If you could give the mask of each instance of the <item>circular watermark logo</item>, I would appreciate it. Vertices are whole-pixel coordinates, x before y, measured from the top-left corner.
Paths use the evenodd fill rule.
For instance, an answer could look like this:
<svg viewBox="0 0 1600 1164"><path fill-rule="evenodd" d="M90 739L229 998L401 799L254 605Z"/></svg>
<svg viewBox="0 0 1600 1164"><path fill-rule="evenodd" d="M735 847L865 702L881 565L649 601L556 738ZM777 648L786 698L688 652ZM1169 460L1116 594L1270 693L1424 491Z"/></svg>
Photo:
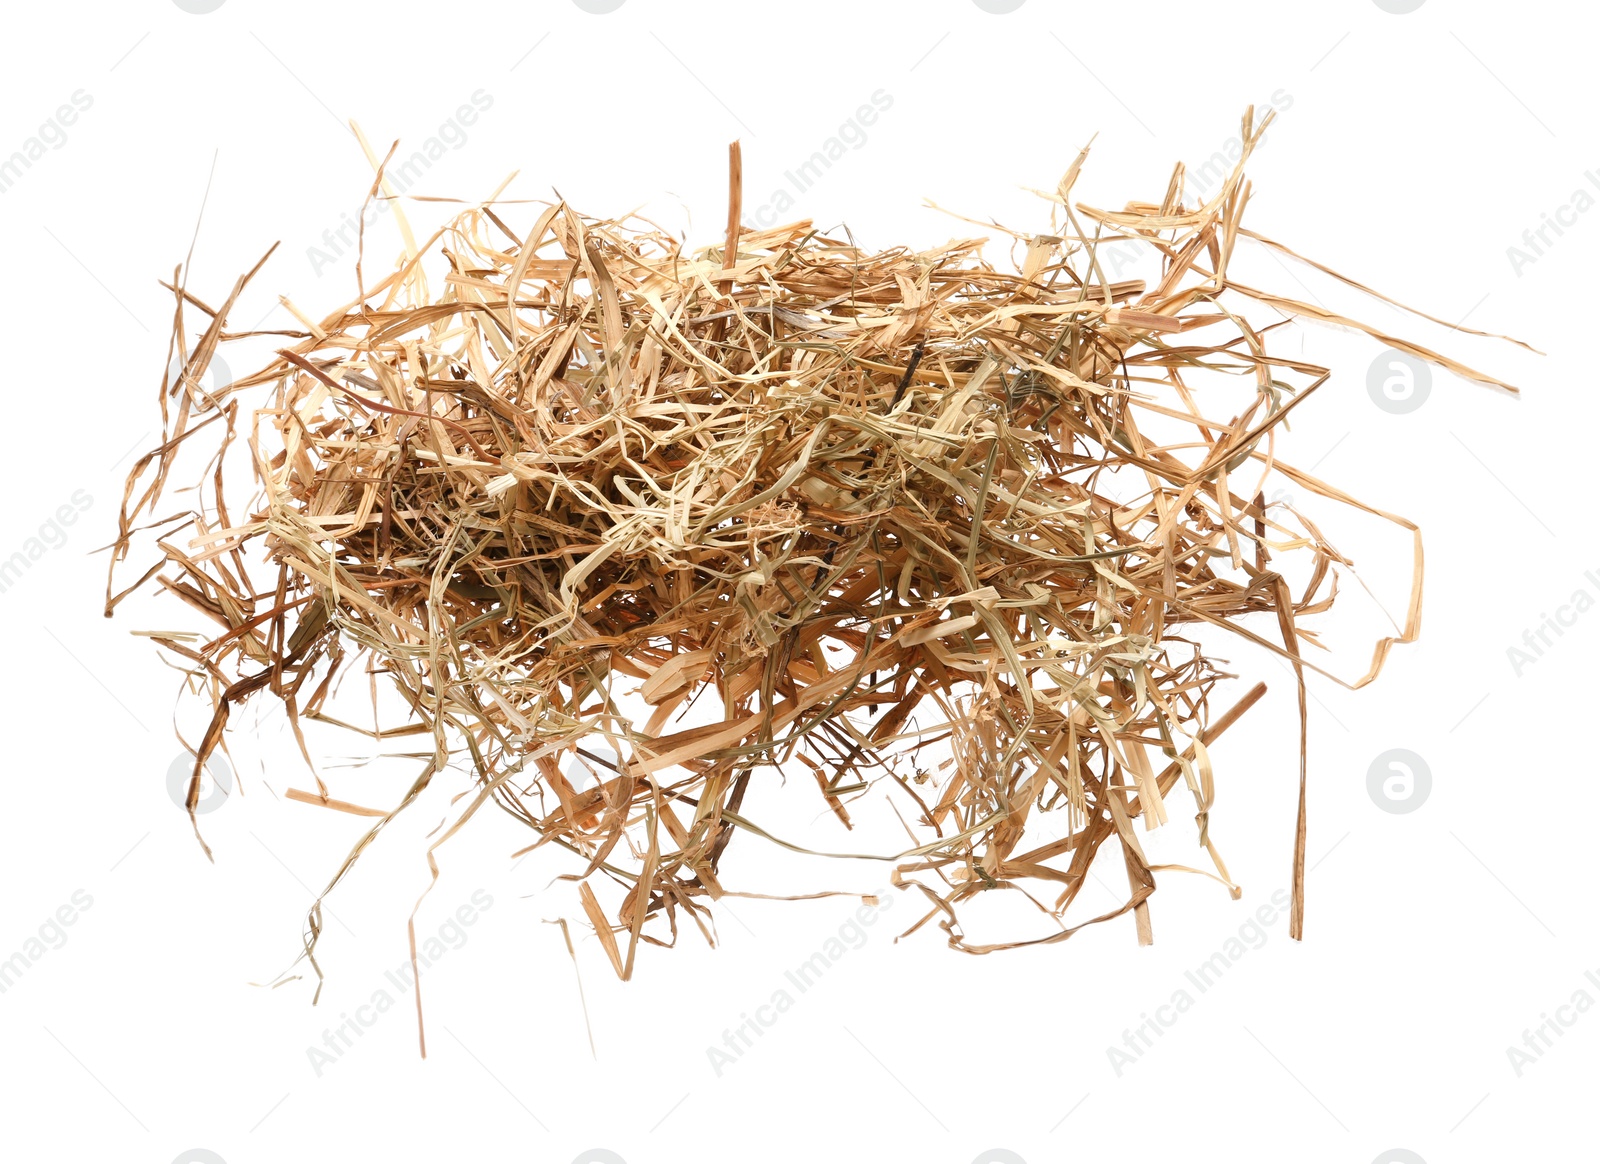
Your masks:
<svg viewBox="0 0 1600 1164"><path fill-rule="evenodd" d="M585 12L592 14L609 14L621 8L627 0L572 0L575 6Z"/></svg>
<svg viewBox="0 0 1600 1164"><path fill-rule="evenodd" d="M1431 372L1425 362L1404 352L1392 348L1384 351L1370 365L1367 378L1369 395L1378 407L1392 414L1410 413L1421 407L1431 391Z"/></svg>
<svg viewBox="0 0 1600 1164"><path fill-rule="evenodd" d="M1426 0L1374 0L1375 6L1384 11L1391 14L1409 14L1423 6Z"/></svg>
<svg viewBox="0 0 1600 1164"><path fill-rule="evenodd" d="M1415 811L1425 803L1431 791L1431 772L1426 762L1414 752L1398 748L1382 752L1370 765L1367 780L1369 796L1380 809L1393 814L1405 814Z"/></svg>
<svg viewBox="0 0 1600 1164"><path fill-rule="evenodd" d="M210 813L223 805L231 794L233 783L231 768L220 754L212 752L202 773L199 798L195 810L197 814ZM194 756L184 751L175 757L169 767L167 775L167 787L171 798L178 807L186 810L188 789L194 767Z"/></svg>
<svg viewBox="0 0 1600 1164"><path fill-rule="evenodd" d="M993 1148L979 1154L974 1160L972 1164L1026 1164L1024 1158L1019 1154L1011 1150L999 1148Z"/></svg>
<svg viewBox="0 0 1600 1164"><path fill-rule="evenodd" d="M199 376L199 385L204 392L212 394L226 389L232 382L231 370L219 352L213 352L207 368ZM184 373L184 361L175 354L169 366L167 377L169 388L177 384Z"/></svg>
<svg viewBox="0 0 1600 1164"><path fill-rule="evenodd" d="M592 1148L582 1152L573 1160L572 1164L627 1164L620 1154L605 1148Z"/></svg>
<svg viewBox="0 0 1600 1164"><path fill-rule="evenodd" d="M973 0L974 5L983 11L993 14L1008 14L1014 12L1024 5L1025 0Z"/></svg>
<svg viewBox="0 0 1600 1164"><path fill-rule="evenodd" d="M585 743L582 750L589 755L578 752L570 753L563 768L563 774L575 790L581 792L604 783L616 776L621 763L617 753L607 745L600 743Z"/></svg>
<svg viewBox="0 0 1600 1164"><path fill-rule="evenodd" d="M1373 1164L1426 1164L1424 1158L1415 1152L1405 1149L1396 1148L1384 1152L1374 1159Z"/></svg>
<svg viewBox="0 0 1600 1164"><path fill-rule="evenodd" d="M206 1149L195 1148L183 1152L173 1160L172 1164L226 1164L224 1158L217 1153Z"/></svg>
<svg viewBox="0 0 1600 1164"><path fill-rule="evenodd" d="M208 14L214 12L223 6L226 0L173 0L174 5L182 11L192 14Z"/></svg>

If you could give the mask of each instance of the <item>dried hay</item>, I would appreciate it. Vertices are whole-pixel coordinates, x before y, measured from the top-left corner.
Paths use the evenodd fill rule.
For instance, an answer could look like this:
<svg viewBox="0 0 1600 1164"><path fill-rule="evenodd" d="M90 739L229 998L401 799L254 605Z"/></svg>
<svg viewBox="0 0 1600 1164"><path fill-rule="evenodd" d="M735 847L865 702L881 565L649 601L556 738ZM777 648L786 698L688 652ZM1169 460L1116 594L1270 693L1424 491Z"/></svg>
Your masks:
<svg viewBox="0 0 1600 1164"><path fill-rule="evenodd" d="M412 804L453 757L469 756L477 790L427 855L489 802L528 828L532 845L566 848L583 907L619 976L630 977L639 943L676 935L680 911L705 931L730 843L791 845L743 814L751 784L798 772L783 795L816 798L848 829L851 800L886 789L914 841L891 859L895 884L922 892L953 947L974 953L1067 939L1080 927L1132 912L1145 943L1156 876L1135 829L1162 826L1181 783L1215 877L1238 894L1208 830L1215 785L1207 747L1262 695L1261 685L1219 711L1224 672L1181 630L1207 623L1284 657L1300 682L1300 819L1294 846L1292 934L1302 935L1306 780L1304 618L1330 608L1345 560L1311 523L1263 498L1268 473L1409 530L1415 557L1403 627L1377 642L1360 688L1419 627L1423 562L1416 528L1276 459L1273 436L1330 372L1268 351L1269 332L1239 314L1252 303L1357 329L1479 382L1515 389L1438 354L1338 315L1230 280L1228 262L1241 236L1291 254L1240 225L1250 194L1243 168L1265 127L1246 118L1240 164L1211 200L1187 206L1180 165L1162 201L1105 212L1071 201L1083 154L1051 193L1051 230L1017 235L1018 272L988 266L976 237L927 251L866 252L803 223L741 231L735 146L726 245L691 254L648 221L589 219L558 203L518 232L494 202L472 206L421 246L411 244L396 271L300 332L263 370L210 393L200 383L250 271L215 310L173 282L179 379L162 384L163 439L129 474L112 568L127 557L141 523L159 526L158 561L106 606L153 582L221 626L203 643L155 631L212 703L187 801L234 711L259 692L281 700L298 733L342 675L376 675L400 693L433 753L391 809L336 800L321 779L300 801L377 818L328 885L330 890L389 820ZM967 942L961 906L989 890L1027 888L1049 930L1000 945ZM1102 844L1120 849L1131 889L1117 908L1071 925L1064 921ZM197 444L209 458L189 512L157 518L178 452ZM1160 280L1108 282L1098 250L1126 239L1159 255ZM242 420L259 495L239 498L220 466ZM580 791L561 769L572 752L621 758L600 786ZM436 244L449 272L435 293L421 265ZM704 721L684 728L673 718L705 692ZM191 352L185 322L197 310L210 322ZM1140 487L1124 500L1108 484L1133 474ZM938 724L911 727L916 709L937 709ZM649 714L629 714L632 682ZM322 927L312 908L306 953Z"/></svg>

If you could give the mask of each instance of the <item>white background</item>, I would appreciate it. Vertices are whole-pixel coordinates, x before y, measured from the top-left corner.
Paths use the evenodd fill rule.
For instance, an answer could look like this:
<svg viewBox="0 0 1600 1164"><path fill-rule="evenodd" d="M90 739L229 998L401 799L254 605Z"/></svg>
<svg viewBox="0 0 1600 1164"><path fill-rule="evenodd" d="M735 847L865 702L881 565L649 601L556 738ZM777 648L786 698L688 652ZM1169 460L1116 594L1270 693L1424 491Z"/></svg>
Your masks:
<svg viewBox="0 0 1600 1164"><path fill-rule="evenodd" d="M1395 16L1364 0L1297 6L1276 3L1089 5L1033 0L1002 16L965 1L775 5L639 0L598 16L563 0L527 4L230 0L206 16L157 0L8 7L0 156L20 147L79 89L94 103L0 199L7 370L0 558L17 551L80 490L93 504L0 600L8 630L0 958L10 957L79 889L93 902L0 998L0 1157L68 1161L774 1160L1472 1161L1587 1158L1600 1012L1588 1011L1519 1076L1506 1051L1600 974L1594 915L1593 649L1600 616L1584 615L1518 676L1506 651L1580 589L1600 596L1591 508L1593 270L1600 215L1584 215L1519 274L1506 252L1600 167L1589 29L1573 5L1444 3ZM949 951L933 927L894 943L916 906L903 897L848 957L719 1078L705 1052L835 931L855 902L736 903L720 915L721 947L646 948L633 982L618 984L567 890L506 857L524 838L489 816L443 851L443 877L417 918L425 935L481 890L493 903L424 979L430 1055L420 1060L409 994L319 1076L306 1052L406 960L404 919L427 882L423 835L446 814L445 796L420 804L331 899L320 1005L305 980L263 989L297 954L302 913L363 825L279 798L304 768L246 769L239 795L203 818L212 865L165 791L179 678L132 629L188 624L172 603L100 618L105 560L129 452L148 447L172 306L158 283L185 257L211 175L189 289L215 303L274 240L283 245L234 314L233 326L288 326L278 293L320 314L353 294L348 260L316 272L306 251L360 203L372 174L343 123L354 118L377 145L422 142L481 89L493 104L411 193L479 199L517 169L510 197L562 196L596 215L646 206L697 246L719 238L728 140L743 139L748 197L757 203L880 88L894 100L865 140L799 200L794 215L848 224L867 246L929 245L972 230L922 203L1039 230L1045 209L1023 186L1050 188L1081 145L1098 135L1078 196L1101 207L1160 198L1174 161L1199 165L1236 133L1243 108L1291 98L1252 169L1254 228L1441 317L1529 339L1546 357L1412 321L1248 249L1239 260L1251 283L1349 308L1524 386L1520 400L1437 372L1424 406L1402 416L1377 408L1365 389L1377 342L1309 325L1277 332L1279 349L1338 369L1279 445L1284 457L1423 527L1430 557L1423 637L1364 692L1314 682L1307 941L1291 943L1283 918L1130 1067L1107 1055L1288 881L1296 773L1292 685L1275 661L1232 650L1240 691L1259 674L1273 692L1220 746L1215 831L1244 900L1198 878L1160 877L1152 948L1139 949L1128 917L1056 946L978 958ZM1368 765L1392 747L1423 758L1433 789L1417 812L1385 813L1367 793ZM1407 541L1356 521L1346 547L1390 609L1402 604ZM814 866L788 888L877 889L883 869ZM590 1050L556 916L572 918L597 1055ZM387 223L369 239L369 264L385 265L399 244ZM377 777L354 772L335 788L376 797ZM1366 669L1360 649L1333 660L1347 677Z"/></svg>

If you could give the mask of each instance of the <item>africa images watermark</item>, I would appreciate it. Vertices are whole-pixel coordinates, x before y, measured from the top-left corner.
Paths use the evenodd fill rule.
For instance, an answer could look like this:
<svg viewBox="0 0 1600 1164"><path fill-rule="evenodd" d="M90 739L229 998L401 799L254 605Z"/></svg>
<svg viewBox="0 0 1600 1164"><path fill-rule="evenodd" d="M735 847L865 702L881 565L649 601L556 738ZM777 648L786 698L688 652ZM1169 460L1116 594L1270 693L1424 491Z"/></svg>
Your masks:
<svg viewBox="0 0 1600 1164"><path fill-rule="evenodd" d="M1595 592L1600 592L1600 577L1591 569L1585 572L1584 578L1595 590L1581 586L1574 591L1567 602L1557 606L1554 615L1541 610L1538 623L1534 627L1524 630L1520 644L1507 647L1506 654L1516 677L1521 678L1527 668L1539 662L1563 635L1577 623L1578 619L1596 605Z"/></svg>
<svg viewBox="0 0 1600 1164"><path fill-rule="evenodd" d="M0 963L0 994L4 994L16 985L17 981L52 950L59 950L68 940L67 928L76 924L81 914L93 907L94 899L84 890L78 889L71 894L68 902L63 904L38 926L36 932L25 940L19 949Z"/></svg>
<svg viewBox="0 0 1600 1164"><path fill-rule="evenodd" d="M1369 397L1378 408L1393 415L1403 415L1416 411L1427 401L1431 391L1431 372L1424 361L1410 354L1395 348L1387 348L1374 358L1368 368L1367 381Z"/></svg>
<svg viewBox="0 0 1600 1164"><path fill-rule="evenodd" d="M1513 245L1507 248L1507 255L1514 273L1521 278L1525 268L1537 262L1554 244L1551 233L1558 239L1569 229L1578 225L1580 215L1585 214L1596 205L1596 196L1580 186L1552 212L1542 212L1540 224L1524 231L1521 238L1522 246ZM1593 188L1600 190L1600 173L1589 169L1583 176Z"/></svg>
<svg viewBox="0 0 1600 1164"><path fill-rule="evenodd" d="M1244 144L1242 137L1235 135L1223 142L1219 148L1199 165L1185 167L1186 193L1192 193L1203 201L1230 173L1243 155ZM1095 256L1104 277L1114 281L1122 278L1125 272L1135 269L1147 261L1151 253L1150 244L1125 238L1113 238L1096 244ZM1281 88L1271 94L1270 102L1255 107L1255 124L1259 124L1269 111L1286 112L1295 104L1293 94Z"/></svg>
<svg viewBox="0 0 1600 1164"><path fill-rule="evenodd" d="M59 106L51 116L8 157L0 160L0 194L7 193L34 164L47 156L47 150L60 150L68 141L68 127L74 125L82 114L93 106L95 98L85 90L79 89L71 94L68 102Z"/></svg>
<svg viewBox="0 0 1600 1164"><path fill-rule="evenodd" d="M227 802L233 790L233 776L231 767L220 753L212 752L201 772L201 782L194 811L202 815L215 811ZM166 786L170 798L178 808L188 812L188 793L195 769L195 757L187 752L179 752L170 763L166 775Z"/></svg>
<svg viewBox="0 0 1600 1164"><path fill-rule="evenodd" d="M52 516L39 526L34 534L23 541L21 548L0 561L0 593L8 592L46 553L65 545L69 536L66 528L75 524L80 514L92 506L94 498L83 489L72 493L68 503L58 507Z"/></svg>
<svg viewBox="0 0 1600 1164"><path fill-rule="evenodd" d="M1155 1008L1154 1014L1142 1013L1139 1025L1123 1031L1122 1046L1111 1045L1106 1048L1107 1059L1119 1078L1154 1046L1157 1039L1178 1022L1179 1018L1196 1004L1196 994L1204 994L1217 984L1248 952L1262 948L1268 940L1270 927L1277 922L1280 911L1288 910L1290 903L1288 890L1280 889L1271 894L1270 904L1264 904L1223 943L1220 949L1193 970L1185 971L1185 980L1196 989L1193 995L1187 986L1179 987L1167 1002Z"/></svg>
<svg viewBox="0 0 1600 1164"><path fill-rule="evenodd" d="M397 195L404 194L448 152L464 148L469 138L468 130L494 103L494 96L481 88L471 93L470 104L463 104L409 155L397 154L385 171L385 183ZM306 252L314 275L320 276L325 268L334 265L339 258L356 247L360 237L360 226L355 215L345 211L338 225L322 232L322 246L311 245ZM373 226L381 215L390 213L390 197L375 197L356 212L367 227Z"/></svg>
<svg viewBox="0 0 1600 1164"><path fill-rule="evenodd" d="M869 939L868 929L893 905L892 891L864 899L850 919L841 924L816 952L793 969L784 971L785 980L800 994L808 992L851 951L861 949ZM741 1013L739 1024L723 1032L722 1046L710 1045L705 1048L708 1061L717 1077L743 1057L759 1038L796 1004L796 996L786 987L778 987L766 1002L754 1008L754 1015Z"/></svg>
<svg viewBox="0 0 1600 1164"><path fill-rule="evenodd" d="M1509 1045L1506 1049L1507 1058L1516 1077L1520 1078L1528 1067L1536 1063L1577 1023L1580 1018L1595 1006L1595 997L1585 987L1578 987L1566 1003L1556 1007L1553 1016L1549 1013L1541 1013L1541 1023L1530 1029L1524 1029L1521 1045ZM1592 969L1583 972L1588 984L1600 991L1600 974Z"/></svg>
<svg viewBox="0 0 1600 1164"><path fill-rule="evenodd" d="M1186 168L1189 190L1202 199L1233 171L1234 167L1243 155L1244 143L1240 136L1235 135L1224 142L1219 150L1215 152L1200 165ZM1294 105L1294 96L1286 90L1279 88L1272 93L1269 104L1256 106L1253 123L1258 126L1269 110L1285 113Z"/></svg>
<svg viewBox="0 0 1600 1164"><path fill-rule="evenodd" d="M354 1013L341 1013L341 1024L324 1031L322 1046L312 1045L306 1048L307 1060L318 1079L328 1067L338 1062L378 1020L416 987L411 961L407 961L395 969L385 972L386 985L377 988L366 1003L356 1007ZM460 950L470 937L467 932L494 903L491 894L481 889L471 893L470 902L462 905L434 933L417 943L416 964L419 973L433 966L451 950Z"/></svg>
<svg viewBox="0 0 1600 1164"><path fill-rule="evenodd" d="M894 97L881 87L870 95L870 104L861 104L852 115L807 158L792 170L786 170L784 176L797 195L813 188L825 173L851 149L860 150L868 141L868 128L894 105ZM781 216L797 205L795 198L786 187L779 187L766 202L743 213L745 230L765 229L778 224Z"/></svg>
<svg viewBox="0 0 1600 1164"><path fill-rule="evenodd" d="M1367 776L1367 788L1370 798L1377 807L1390 814L1405 815L1419 810L1428 800L1432 785L1431 768L1420 755L1407 749L1393 748L1380 753L1370 764Z"/></svg>

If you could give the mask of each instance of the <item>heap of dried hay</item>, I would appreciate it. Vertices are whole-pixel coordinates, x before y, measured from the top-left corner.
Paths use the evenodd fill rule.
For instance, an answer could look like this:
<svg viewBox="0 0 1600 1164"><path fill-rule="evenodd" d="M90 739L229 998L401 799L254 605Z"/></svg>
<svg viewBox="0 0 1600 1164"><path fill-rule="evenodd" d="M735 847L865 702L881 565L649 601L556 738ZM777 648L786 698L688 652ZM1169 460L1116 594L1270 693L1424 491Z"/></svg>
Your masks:
<svg viewBox="0 0 1600 1164"><path fill-rule="evenodd" d="M1265 474L1416 530L1275 459L1274 432L1329 376L1327 369L1267 353L1266 336L1222 301L1366 326L1230 280L1229 257L1244 230L1244 165L1265 127L1246 121L1240 165L1211 200L1186 206L1181 166L1162 201L1109 212L1071 203L1081 154L1053 193L1050 232L1018 236L1019 272L991 268L974 238L929 251L868 253L800 224L741 231L736 146L726 246L690 254L650 223L588 219L561 204L514 232L491 203L466 210L381 280L299 333L269 366L214 393L200 384L246 276L217 310L174 285L180 379L162 384L163 441L129 473L114 560L125 559L141 521L151 521L180 447L205 443L208 463L192 511L161 522L160 560L106 607L151 579L222 626L209 642L158 633L214 704L188 800L234 709L260 691L282 700L292 722L318 714L338 675L367 669L393 683L433 742L432 757L392 809L366 810L317 790L298 799L379 817L328 886L453 757L469 756L479 788L445 838L491 800L544 844L570 849L582 904L622 978L653 919L676 931L679 909L702 925L728 845L784 843L741 812L748 788L783 771L808 773L784 795L815 797L849 828L848 800L880 786L899 803L914 844L892 858L896 885L917 884L954 947L980 954L958 922L961 903L989 890L1044 885L1049 931L1008 945L1063 941L1084 924L1134 912L1144 942L1155 879L1136 832L1168 821L1167 796L1182 783L1217 877L1238 895L1207 831L1214 784L1206 749L1265 689L1218 711L1219 666L1178 631L1196 622L1223 628L1288 659L1301 683L1300 825L1294 846L1292 933L1301 935L1305 836L1302 617L1328 608L1342 558L1312 525L1263 500ZM1064 920L1101 845L1115 839L1130 878L1126 902L1079 925ZM1125 239L1159 252L1159 282L1107 282L1096 248ZM243 405L259 496L226 496L221 463ZM580 792L560 767L571 751L621 756L610 780ZM1419 627L1421 542L1401 633L1378 642L1362 686ZM708 686L721 706L686 729L672 720ZM1482 382L1510 387L1400 339L1377 338ZM433 293L420 261L437 242L449 270ZM198 346L186 351L185 312L210 317ZM1119 501L1108 484L1133 474L1140 486ZM909 727L916 708L937 708L938 724ZM1292 590L1281 563L1299 559L1303 587ZM627 713L632 680L652 713ZM926 746L949 758L944 768L914 761Z"/></svg>

